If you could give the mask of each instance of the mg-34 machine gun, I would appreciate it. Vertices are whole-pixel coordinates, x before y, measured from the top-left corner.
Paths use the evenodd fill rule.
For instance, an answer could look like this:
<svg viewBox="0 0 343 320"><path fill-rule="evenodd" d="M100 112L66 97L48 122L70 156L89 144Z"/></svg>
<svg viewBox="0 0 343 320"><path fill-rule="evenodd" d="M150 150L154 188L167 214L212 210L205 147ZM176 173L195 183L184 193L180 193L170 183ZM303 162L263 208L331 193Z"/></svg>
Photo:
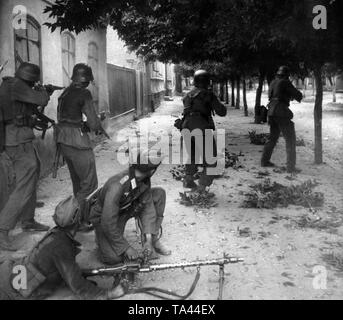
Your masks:
<svg viewBox="0 0 343 320"><path fill-rule="evenodd" d="M197 268L197 273L194 281L189 291L186 295L180 295L173 292L153 287L136 289L128 289L127 294L137 294L142 293L151 295L163 299L169 299L164 296L171 296L181 300L185 300L192 295L200 278L200 268L206 266L219 266L219 293L218 300L222 300L225 275L224 269L226 264L236 264L244 261L242 258L232 257L225 255L222 259L188 262L165 264L147 264L143 262L122 264L114 267L106 267L97 269L85 270L83 272L84 277L107 276L115 278L115 283L117 284L121 281L124 286L128 288L130 282L133 282L136 274L143 273L147 273L175 269ZM126 286L124 284L126 281Z"/></svg>

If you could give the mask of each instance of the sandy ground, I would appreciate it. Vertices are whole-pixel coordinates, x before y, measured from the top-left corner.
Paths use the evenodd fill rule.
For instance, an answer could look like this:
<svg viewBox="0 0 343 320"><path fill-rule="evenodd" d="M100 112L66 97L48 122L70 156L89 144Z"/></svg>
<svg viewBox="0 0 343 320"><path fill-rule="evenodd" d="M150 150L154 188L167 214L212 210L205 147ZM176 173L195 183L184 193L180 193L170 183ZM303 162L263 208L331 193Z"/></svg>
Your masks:
<svg viewBox="0 0 343 320"><path fill-rule="evenodd" d="M163 263L189 261L198 259L221 258L223 253L244 258L244 263L226 266L226 278L223 299L343 299L343 273L330 266L323 257L324 254L343 254L343 227L342 163L343 95L338 97L339 104L328 104L331 98L329 94L325 97L323 128L324 132L325 164L320 166L313 165L313 103L310 96L303 104L292 104L298 135L306 141L306 147L298 148L298 167L304 171L292 181L288 180L288 174L278 174L269 169L270 179L286 185L295 184L311 179L316 179L320 184L317 190L325 193L325 205L317 214L325 220L339 225L321 230L310 228L300 228L296 222L301 216L314 217L307 209L292 206L286 209L265 210L245 209L240 207L244 197L243 193L249 190L249 185L261 182L258 173L262 170L259 166L262 147L251 145L248 136L248 131L268 132L268 125L253 125L253 117L243 117L243 111L229 108L228 117L216 119L218 128L226 128L227 146L231 152L242 152L245 156L241 158L244 168L237 170L227 169L223 177L215 181L210 191L216 194L217 208L196 213L192 208L179 205L179 192L183 192L182 184L172 179L170 171L173 165L163 165L153 179L153 185L164 187L167 192L167 203L164 226L164 243L173 250L173 256L161 258L154 263ZM117 161L115 152L129 136L140 135L149 130L153 137L159 137L164 132L178 134L173 125L175 118L181 111L181 102L179 97L173 102L167 102L151 116L140 120L118 131L113 137L113 141L107 141L96 147L97 165L100 185L123 168ZM64 167L59 171L57 181L49 177L41 181L39 191L39 200L45 203L44 209L37 209L37 219L53 227L52 216L55 205L71 193L71 187L68 170ZM185 293L193 281L196 269L161 272L139 276L139 282L144 286L156 286ZM218 298L218 267L203 267L201 271L201 279L191 299L214 300ZM78 239L83 243L83 251L78 259L83 268L101 266L96 257L94 234L85 235L79 235ZM14 231L16 242L24 248L14 256L21 256L27 253L41 235L33 234L22 234L19 229ZM319 266L327 269L327 282L326 289L315 289L315 269ZM273 161L281 166L285 164L285 146L282 138L273 157ZM134 225L131 221L126 228L126 235L130 242L139 248ZM63 288L51 299L74 299L69 290ZM251 232L248 236L240 236L239 230L249 228ZM148 296L127 296L126 299L148 299ZM110 285L110 279L99 279L101 285ZM249 106L253 106L254 94L249 93ZM4 253L0 253L0 258L4 257Z"/></svg>

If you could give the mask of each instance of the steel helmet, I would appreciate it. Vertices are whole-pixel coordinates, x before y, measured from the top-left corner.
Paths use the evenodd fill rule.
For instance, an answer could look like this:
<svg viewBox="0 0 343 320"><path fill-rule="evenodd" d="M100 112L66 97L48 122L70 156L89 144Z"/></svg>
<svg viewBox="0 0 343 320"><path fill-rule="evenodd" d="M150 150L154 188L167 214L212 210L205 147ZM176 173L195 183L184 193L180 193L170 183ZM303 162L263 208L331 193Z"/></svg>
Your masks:
<svg viewBox="0 0 343 320"><path fill-rule="evenodd" d="M194 77L194 85L197 87L202 87L200 86L207 87L210 85L210 74L205 70L199 70L195 72Z"/></svg>
<svg viewBox="0 0 343 320"><path fill-rule="evenodd" d="M26 62L23 62L18 69L15 74L15 77L25 81L31 82L35 82L33 83L40 81L41 71L39 66L37 65Z"/></svg>
<svg viewBox="0 0 343 320"><path fill-rule="evenodd" d="M163 159L163 157L158 155L154 156L149 154L149 150L141 150L143 151L139 151L136 160L135 158L133 162L131 165L132 168L137 170L143 173L146 173L150 171L158 169L158 168L161 164Z"/></svg>
<svg viewBox="0 0 343 320"><path fill-rule="evenodd" d="M57 205L53 219L55 221L56 225L62 228L70 227L75 225L79 223L81 218L80 206L77 200L74 196L71 196L66 199L62 201Z"/></svg>
<svg viewBox="0 0 343 320"><path fill-rule="evenodd" d="M290 71L289 67L285 66L281 66L278 71L277 74L279 76L289 77L290 75Z"/></svg>
<svg viewBox="0 0 343 320"><path fill-rule="evenodd" d="M90 82L94 81L94 77L92 72L92 68L89 66L83 63L79 63L81 64L76 64L73 69L72 80L76 82L82 83L86 82Z"/></svg>

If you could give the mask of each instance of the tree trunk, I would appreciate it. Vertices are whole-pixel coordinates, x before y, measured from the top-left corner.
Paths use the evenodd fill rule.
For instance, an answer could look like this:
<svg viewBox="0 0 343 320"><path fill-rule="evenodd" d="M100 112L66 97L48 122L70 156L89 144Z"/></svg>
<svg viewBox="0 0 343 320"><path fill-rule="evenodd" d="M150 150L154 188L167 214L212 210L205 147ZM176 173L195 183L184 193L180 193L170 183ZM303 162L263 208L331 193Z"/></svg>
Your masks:
<svg viewBox="0 0 343 320"><path fill-rule="evenodd" d="M307 79L305 78L303 79L302 80L303 88L302 92L303 90L303 98L306 98L306 90L307 86L306 83Z"/></svg>
<svg viewBox="0 0 343 320"><path fill-rule="evenodd" d="M323 156L322 133L322 114L323 92L323 85L322 78L321 67L317 66L314 72L315 81L316 85L316 95L314 111L315 133L315 164L322 164L323 162Z"/></svg>
<svg viewBox="0 0 343 320"><path fill-rule="evenodd" d="M337 76L335 76L333 80L333 103L336 103L337 101L336 92L337 94Z"/></svg>
<svg viewBox="0 0 343 320"><path fill-rule="evenodd" d="M234 107L235 107L235 80L233 77L231 80L231 88L232 92L231 97L231 106Z"/></svg>
<svg viewBox="0 0 343 320"><path fill-rule="evenodd" d="M243 96L244 110L244 114L247 118L249 116L248 107L247 98L247 94L246 81L244 76L243 80L242 85L243 83Z"/></svg>
<svg viewBox="0 0 343 320"><path fill-rule="evenodd" d="M263 89L263 85L265 77L265 73L264 72L260 72L259 81L258 87L256 92L255 109L255 123L258 124L261 122L260 119L260 112L262 93Z"/></svg>
<svg viewBox="0 0 343 320"><path fill-rule="evenodd" d="M237 89L236 104L235 108L238 109L240 109L240 101L241 103L240 97L241 99L240 94L240 86L241 86L240 84L241 80L240 82L240 77L237 77Z"/></svg>
<svg viewBox="0 0 343 320"><path fill-rule="evenodd" d="M229 81L226 81L225 86L225 93L226 101L225 101L228 106L229 103L229 90L228 85L229 87L228 82Z"/></svg>
<svg viewBox="0 0 343 320"><path fill-rule="evenodd" d="M224 84L222 81L220 84L220 99L221 101L225 101L225 91Z"/></svg>

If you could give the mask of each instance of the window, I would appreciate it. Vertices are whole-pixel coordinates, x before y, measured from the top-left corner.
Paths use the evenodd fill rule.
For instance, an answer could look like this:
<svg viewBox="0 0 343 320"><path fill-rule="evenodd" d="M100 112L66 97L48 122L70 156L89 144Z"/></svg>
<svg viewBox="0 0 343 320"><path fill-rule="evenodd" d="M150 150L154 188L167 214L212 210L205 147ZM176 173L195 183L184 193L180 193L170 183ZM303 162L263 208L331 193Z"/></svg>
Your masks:
<svg viewBox="0 0 343 320"><path fill-rule="evenodd" d="M154 72L159 72L160 71L159 68L159 63L156 61L154 61L152 65L152 68Z"/></svg>
<svg viewBox="0 0 343 320"><path fill-rule="evenodd" d="M66 87L70 85L71 81L72 74L75 63L75 39L72 34L68 33L64 33L63 35L62 33L62 59L63 79L63 83Z"/></svg>
<svg viewBox="0 0 343 320"><path fill-rule="evenodd" d="M90 90L92 94L94 102L94 106L97 113L99 113L99 52L98 47L94 42L90 42L88 46L88 64L92 69L94 77L94 84L91 85Z"/></svg>
<svg viewBox="0 0 343 320"><path fill-rule="evenodd" d="M37 65L41 67L41 62L40 49L41 45L40 32L40 27L39 23L30 16L27 16L27 29L15 29L15 66L17 70L22 62L29 62Z"/></svg>

